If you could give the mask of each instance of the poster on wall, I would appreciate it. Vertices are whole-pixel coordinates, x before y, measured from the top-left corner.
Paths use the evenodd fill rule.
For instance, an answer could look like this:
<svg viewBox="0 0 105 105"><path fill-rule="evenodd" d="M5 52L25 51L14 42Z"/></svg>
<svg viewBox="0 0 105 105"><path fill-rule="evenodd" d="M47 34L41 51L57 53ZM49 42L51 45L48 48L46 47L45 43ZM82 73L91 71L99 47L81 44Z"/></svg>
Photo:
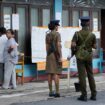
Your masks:
<svg viewBox="0 0 105 105"><path fill-rule="evenodd" d="M32 33L31 42L32 56L32 61L33 63L38 62L45 61L46 59L45 60L46 56L46 49L45 42L46 32L49 30L46 28L32 27ZM67 59L68 54L69 56L69 51L70 49L66 47L65 48L65 43L70 42L76 30L77 31L80 29L78 28L60 28L59 31L61 35L62 52L63 60Z"/></svg>
<svg viewBox="0 0 105 105"><path fill-rule="evenodd" d="M98 30L98 19L97 18L93 18L93 30L96 31Z"/></svg>
<svg viewBox="0 0 105 105"><path fill-rule="evenodd" d="M47 61L46 60L46 49L45 42L46 32L48 32L48 29L46 28L33 27L35 26L32 27L31 43L31 47L32 59L32 63L43 62ZM80 30L80 28L77 28L69 27L67 28L60 28L59 31L60 35L61 33L61 38L62 52L62 56L63 60L67 60L67 57L70 56L71 52L70 51L69 45L70 47L71 40L75 32ZM74 56L70 61L70 68L76 68L76 59ZM92 32L95 33L97 39L99 40L100 36L100 32L96 31L98 32ZM95 53L95 58L98 53L96 53L97 50L94 51Z"/></svg>
<svg viewBox="0 0 105 105"><path fill-rule="evenodd" d="M4 26L6 29L10 29L11 27L11 16L7 14L5 14L4 17Z"/></svg>
<svg viewBox="0 0 105 105"><path fill-rule="evenodd" d="M48 29L46 28L33 27L35 26L32 27L31 43L31 47L32 59L32 63L45 62L46 60L46 48L45 41L46 33L48 33ZM70 47L71 40L76 30L77 31L80 29L78 28L60 28L59 31L61 35L62 52L62 56L63 60L67 60L67 57L71 55L71 52L69 47ZM74 56L70 61L70 68L76 69L77 68L76 65L76 59Z"/></svg>
<svg viewBox="0 0 105 105"><path fill-rule="evenodd" d="M12 29L15 30L19 30L19 14L12 14Z"/></svg>
<svg viewBox="0 0 105 105"><path fill-rule="evenodd" d="M31 40L31 47L32 59L32 63L40 62L44 62L46 59L46 52L45 48L46 50L45 45L45 35L48 30L47 28L44 28L32 27L32 30L31 35L32 33Z"/></svg>

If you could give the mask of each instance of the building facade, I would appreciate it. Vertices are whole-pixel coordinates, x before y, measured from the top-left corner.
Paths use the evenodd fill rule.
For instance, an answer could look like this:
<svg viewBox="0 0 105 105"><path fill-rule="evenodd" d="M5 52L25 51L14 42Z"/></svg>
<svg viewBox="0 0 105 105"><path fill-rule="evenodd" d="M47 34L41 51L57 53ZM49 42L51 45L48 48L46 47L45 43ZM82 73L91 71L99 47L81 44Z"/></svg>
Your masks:
<svg viewBox="0 0 105 105"><path fill-rule="evenodd" d="M98 47L100 48L102 47L105 51L105 40L104 42L105 36L105 28L104 30L105 22L105 11L104 0L2 0L0 3L0 16L1 16L0 20L0 24L1 26L5 26L8 25L11 29L12 27L12 15L14 14L18 14L19 16L19 29L17 30L15 30L16 35L16 39L19 44L19 51L24 53L25 55L25 77L36 76L36 64L32 64L31 61L31 30L32 26L42 27L46 27L51 19L59 19L62 27L77 27L79 26L79 22L78 21L81 16L90 16L91 19L90 24L90 29L93 30L100 31L100 35L101 41L98 41L99 45ZM8 20L6 24L6 17L7 15L9 19Z"/></svg>

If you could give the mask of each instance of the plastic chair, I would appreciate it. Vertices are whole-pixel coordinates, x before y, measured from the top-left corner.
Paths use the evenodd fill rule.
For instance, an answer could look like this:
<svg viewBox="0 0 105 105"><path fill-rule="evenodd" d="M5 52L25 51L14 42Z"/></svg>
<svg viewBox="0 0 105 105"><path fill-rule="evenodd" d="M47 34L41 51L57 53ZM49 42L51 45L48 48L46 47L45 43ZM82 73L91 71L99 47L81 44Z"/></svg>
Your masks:
<svg viewBox="0 0 105 105"><path fill-rule="evenodd" d="M24 53L19 53L18 57L19 55L18 65L17 63L18 68L16 68L16 80L18 83L18 77L21 77L21 83L23 86L24 82Z"/></svg>

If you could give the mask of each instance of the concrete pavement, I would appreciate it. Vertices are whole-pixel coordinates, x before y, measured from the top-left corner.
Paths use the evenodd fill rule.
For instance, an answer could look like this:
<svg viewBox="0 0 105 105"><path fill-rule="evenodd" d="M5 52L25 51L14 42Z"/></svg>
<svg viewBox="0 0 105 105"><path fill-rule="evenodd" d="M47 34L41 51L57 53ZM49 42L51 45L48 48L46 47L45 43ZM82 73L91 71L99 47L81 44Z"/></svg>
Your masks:
<svg viewBox="0 0 105 105"><path fill-rule="evenodd" d="M47 100L49 104L48 89L47 81L43 81L41 82L37 82L25 83L23 86L21 85L20 84L16 90L8 89L10 90L0 90L0 105L12 105L12 102L13 103L17 103L17 105L21 105L21 103L23 103L22 105L31 105L31 103L27 104L28 102L32 102L32 105L39 105L37 104L41 105L37 102L41 101L43 103L42 99L46 103ZM75 93L74 82L78 82L78 78L76 78L72 77L70 80L70 87L68 90L67 83L67 79L61 79L60 82L60 88L61 96L63 96L59 99L60 101L60 99L65 100L69 98L70 98L71 101L72 99L76 100L77 96L81 94L76 92ZM96 77L95 78L97 85L97 90L100 91L98 92L103 91L102 94L103 95L105 88L105 74L98 74L94 76ZM86 90L88 90L88 94L90 94L89 88ZM48 104L44 104L42 105L46 105ZM76 104L72 104L70 105L74 105ZM101 96L100 94L99 98ZM60 104L63 105L65 104ZM13 105L16 105L14 104L13 104ZM52 103L51 105L53 105Z"/></svg>
<svg viewBox="0 0 105 105"><path fill-rule="evenodd" d="M99 94L97 96L97 101L92 101L88 99L88 101L86 102L77 101L77 96L68 97L56 99L45 100L37 101L28 102L20 103L14 103L10 105L85 105L83 104L88 105L105 105L105 91L101 91L103 92L99 92Z"/></svg>

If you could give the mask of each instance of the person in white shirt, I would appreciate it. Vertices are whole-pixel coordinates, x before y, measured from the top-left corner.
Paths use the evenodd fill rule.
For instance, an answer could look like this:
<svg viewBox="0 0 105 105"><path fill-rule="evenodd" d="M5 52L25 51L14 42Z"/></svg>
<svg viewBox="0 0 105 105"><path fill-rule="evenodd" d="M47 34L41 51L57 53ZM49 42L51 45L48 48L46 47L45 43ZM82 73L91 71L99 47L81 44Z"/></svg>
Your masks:
<svg viewBox="0 0 105 105"><path fill-rule="evenodd" d="M11 82L12 84L12 88L11 86L12 89L16 89L17 85L16 87L16 78L15 65L17 64L18 60L18 56L17 43L14 38L15 37L14 32L12 29L8 29L6 33L8 39L6 45L4 49L4 81L2 87L3 89L7 89L10 88L10 84Z"/></svg>
<svg viewBox="0 0 105 105"><path fill-rule="evenodd" d="M3 83L4 75L4 58L3 60L4 56L3 58L4 48L8 39L7 38L6 33L6 29L4 27L0 27L0 83L2 84Z"/></svg>

